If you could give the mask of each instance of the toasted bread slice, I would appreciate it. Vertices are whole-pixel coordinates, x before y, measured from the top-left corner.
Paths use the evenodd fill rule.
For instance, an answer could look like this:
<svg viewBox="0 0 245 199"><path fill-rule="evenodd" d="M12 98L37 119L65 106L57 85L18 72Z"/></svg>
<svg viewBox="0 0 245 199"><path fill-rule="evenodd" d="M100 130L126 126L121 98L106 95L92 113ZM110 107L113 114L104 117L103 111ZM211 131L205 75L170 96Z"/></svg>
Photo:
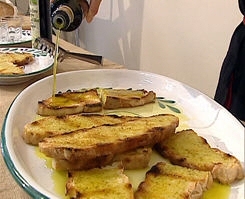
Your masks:
<svg viewBox="0 0 245 199"><path fill-rule="evenodd" d="M22 136L25 142L29 144L36 145L46 137L52 137L58 135L59 135L72 131L80 129L90 128L103 125L106 124L115 124L125 122L125 121L137 119L139 117L123 116L111 115L89 114L84 115L80 114L75 114L77 115L54 116L48 116L25 125L23 134Z"/></svg>
<svg viewBox="0 0 245 199"><path fill-rule="evenodd" d="M156 166L160 173L164 175L170 175L175 177L179 177L184 179L194 181L199 183L204 191L205 191L212 187L213 183L213 179L210 171L202 171L185 167L180 166L171 164L172 163L165 162L161 162L156 165Z"/></svg>
<svg viewBox="0 0 245 199"><path fill-rule="evenodd" d="M123 169L118 167L105 167L100 169L98 168L93 169L84 171L70 171L68 174L69 179L66 185L66 195L71 198L98 199L134 199L132 185L130 184L127 176L123 173Z"/></svg>
<svg viewBox="0 0 245 199"><path fill-rule="evenodd" d="M156 94L152 91L147 91L143 89L142 90L122 89L105 89L105 88L100 90L100 93L104 109L111 109L124 108L140 106L145 104L154 102L156 98Z"/></svg>
<svg viewBox="0 0 245 199"><path fill-rule="evenodd" d="M179 199L198 199L202 197L203 191L208 189L212 184L212 177L210 172L200 171L183 167L173 165L163 162L159 162L150 169L146 174L146 178L139 186L135 193L135 199L168 199L172 198Z"/></svg>
<svg viewBox="0 0 245 199"><path fill-rule="evenodd" d="M158 142L160 142L173 133L178 125L178 119L176 116L168 114L162 114L149 117L145 117L132 121L128 121L121 124L109 125L105 125L88 129L74 131L67 134L46 138L42 141L39 144L40 151L50 157L57 159L64 159L70 161L85 159L91 159L112 154L113 158L117 154L136 149L140 147L152 146Z"/></svg>
<svg viewBox="0 0 245 199"><path fill-rule="evenodd" d="M238 159L233 156L222 151L216 148L211 148L207 141L202 137L197 135L197 133L192 130L185 130L172 135L172 136L157 145L157 149L163 156L163 157L167 158L174 164L191 168L204 171L211 171L213 178L224 184L229 184L237 180L244 178L244 172L242 167Z"/></svg>
<svg viewBox="0 0 245 199"><path fill-rule="evenodd" d="M122 165L124 169L128 170L133 169L142 169L147 167L151 157L152 151L152 150L153 149L144 147L145 148L139 148L135 150L115 155L115 157L114 158L112 154L110 154L106 156L101 156L97 157L94 159L88 159L85 161L84 159L80 160L73 161L73 162L62 159L53 159L52 162L52 167L57 170L85 170L93 168L99 168L107 165L111 165L114 162L121 162Z"/></svg>
<svg viewBox="0 0 245 199"><path fill-rule="evenodd" d="M19 74L24 74L24 71L22 67L18 67L17 65L10 62L0 62L0 74L8 75Z"/></svg>
<svg viewBox="0 0 245 199"><path fill-rule="evenodd" d="M61 116L70 114L85 113L98 112L102 110L102 104L96 89L90 89L92 90L78 91L69 91L61 93L56 94L55 96L38 102L38 109L37 113L40 115L45 116L53 115L57 116Z"/></svg>
<svg viewBox="0 0 245 199"><path fill-rule="evenodd" d="M28 64L32 61L34 60L34 58L32 54L30 53L22 52L24 53L20 52L16 52L14 53L0 53L0 61L1 63L6 62L4 63L9 62L15 64L19 66L22 66Z"/></svg>
<svg viewBox="0 0 245 199"><path fill-rule="evenodd" d="M32 62L34 59L33 55L30 53L22 52L24 53L10 53L13 60L13 63L18 65L19 66L23 66L28 64Z"/></svg>

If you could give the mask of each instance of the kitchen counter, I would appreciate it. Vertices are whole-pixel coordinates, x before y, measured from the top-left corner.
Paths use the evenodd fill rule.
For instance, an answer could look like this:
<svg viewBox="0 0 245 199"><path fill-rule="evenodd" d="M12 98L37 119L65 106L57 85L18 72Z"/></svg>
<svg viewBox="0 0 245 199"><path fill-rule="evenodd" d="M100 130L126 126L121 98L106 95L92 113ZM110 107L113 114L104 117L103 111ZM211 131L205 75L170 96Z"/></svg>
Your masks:
<svg viewBox="0 0 245 199"><path fill-rule="evenodd" d="M14 99L22 90L30 85L34 82L49 75L52 75L52 70L40 75L29 81L21 84L16 85L2 86L0 84L0 130L2 127L5 115L10 105ZM0 198L16 198L21 199L26 198L30 198L30 196L16 183L14 179L11 175L6 166L1 152L0 159L0 171L1 175L0 180ZM69 71L83 70L90 69L119 69L124 68L123 66L115 63L107 59L103 59L103 65L97 65L78 60L70 58L65 60L61 63L59 63L58 68L58 73ZM60 46L65 49L75 52L82 53L90 53L85 50L63 40L60 40Z"/></svg>

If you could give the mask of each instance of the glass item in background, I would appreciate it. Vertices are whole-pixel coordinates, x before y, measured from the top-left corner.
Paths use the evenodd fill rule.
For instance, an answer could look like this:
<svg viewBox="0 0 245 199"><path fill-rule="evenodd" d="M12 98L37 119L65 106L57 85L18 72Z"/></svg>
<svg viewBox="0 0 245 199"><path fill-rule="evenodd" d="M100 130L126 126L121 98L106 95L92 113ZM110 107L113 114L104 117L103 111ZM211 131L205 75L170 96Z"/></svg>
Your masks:
<svg viewBox="0 0 245 199"><path fill-rule="evenodd" d="M8 42L8 25L6 20L2 18L1 20L0 18L0 44L3 43Z"/></svg>
<svg viewBox="0 0 245 199"><path fill-rule="evenodd" d="M54 1L51 5L51 20L52 24L55 29L59 29L63 31L69 32L74 30L78 28L80 25L83 19L83 12L80 5L78 4L76 0L54 0Z"/></svg>
<svg viewBox="0 0 245 199"><path fill-rule="evenodd" d="M2 32L5 33L1 35L1 27L0 30L0 46L2 47L15 44L21 44L30 42L32 40L31 31L29 30L23 30L22 28L22 35L20 40L12 42L8 40L8 29L6 26L6 29L2 29ZM0 23L1 25L1 21Z"/></svg>
<svg viewBox="0 0 245 199"><path fill-rule="evenodd" d="M50 0L30 0L30 11L31 23L32 41L34 42L37 37L46 38L44 39L52 40L52 34L50 16Z"/></svg>
<svg viewBox="0 0 245 199"><path fill-rule="evenodd" d="M13 43L21 40L22 36L22 18L19 16L7 16L9 17L4 17L3 20L7 22L8 37L6 38L8 38L8 42L9 42Z"/></svg>

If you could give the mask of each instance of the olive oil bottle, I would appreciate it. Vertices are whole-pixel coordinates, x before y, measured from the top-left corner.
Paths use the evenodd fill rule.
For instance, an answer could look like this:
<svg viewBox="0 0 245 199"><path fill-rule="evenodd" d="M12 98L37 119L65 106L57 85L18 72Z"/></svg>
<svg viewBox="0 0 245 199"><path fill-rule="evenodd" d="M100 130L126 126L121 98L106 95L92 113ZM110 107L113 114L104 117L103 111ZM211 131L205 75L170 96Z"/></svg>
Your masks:
<svg viewBox="0 0 245 199"><path fill-rule="evenodd" d="M77 0L54 0L51 4L51 21L53 28L63 31L69 32L74 30L78 28L80 25L83 19L83 12L81 7L78 3Z"/></svg>

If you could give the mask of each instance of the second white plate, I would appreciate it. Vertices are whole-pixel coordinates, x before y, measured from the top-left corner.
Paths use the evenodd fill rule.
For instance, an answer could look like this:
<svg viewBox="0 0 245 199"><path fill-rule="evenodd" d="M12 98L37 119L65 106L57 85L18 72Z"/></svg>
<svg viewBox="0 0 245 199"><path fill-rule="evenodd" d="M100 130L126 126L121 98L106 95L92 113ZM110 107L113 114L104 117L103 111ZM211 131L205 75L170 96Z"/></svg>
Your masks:
<svg viewBox="0 0 245 199"><path fill-rule="evenodd" d="M31 79L35 76L45 72L50 69L53 65L54 60L53 57L48 54L47 53L37 49L29 48L0 48L0 52L3 53L23 52L27 52L33 54L34 58L34 61L27 65L25 65L24 72L26 73L22 74L18 74L10 75L0 74L0 85L10 85L22 83L27 81Z"/></svg>

